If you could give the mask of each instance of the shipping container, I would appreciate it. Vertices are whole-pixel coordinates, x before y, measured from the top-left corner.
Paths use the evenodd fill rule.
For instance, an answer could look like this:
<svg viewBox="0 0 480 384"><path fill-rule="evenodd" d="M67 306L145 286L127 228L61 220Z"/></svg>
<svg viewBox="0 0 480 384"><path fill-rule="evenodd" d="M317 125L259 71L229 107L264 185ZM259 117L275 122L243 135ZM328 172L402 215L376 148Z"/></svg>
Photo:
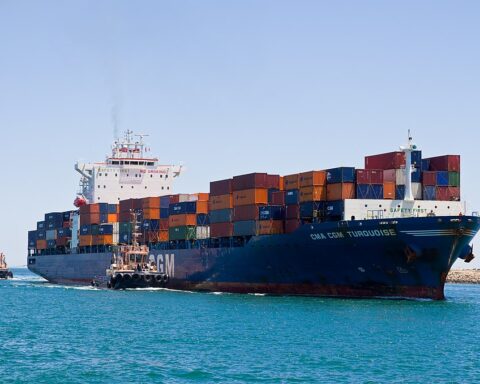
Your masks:
<svg viewBox="0 0 480 384"><path fill-rule="evenodd" d="M218 223L231 222L233 218L233 209L220 209L222 210L218 210L210 211L209 215L211 224Z"/></svg>
<svg viewBox="0 0 480 384"><path fill-rule="evenodd" d="M273 188L269 188L268 191L268 200L267 202L268 204L272 204L272 200L273 196L274 193L279 192L279 189Z"/></svg>
<svg viewBox="0 0 480 384"><path fill-rule="evenodd" d="M66 211L62 213L63 222L65 222L70 221L71 217L75 212L76 211Z"/></svg>
<svg viewBox="0 0 480 384"><path fill-rule="evenodd" d="M460 173L458 172L449 172L448 174L448 178L449 180L448 185L454 187L459 187L460 185Z"/></svg>
<svg viewBox="0 0 480 384"><path fill-rule="evenodd" d="M161 196L160 199L160 208L163 209L168 209L170 204L170 196L168 195L166 196Z"/></svg>
<svg viewBox="0 0 480 384"><path fill-rule="evenodd" d="M285 193L285 201L287 205L294 205L299 203L299 196L300 198L299 190L295 189L291 189L293 190L287 190Z"/></svg>
<svg viewBox="0 0 480 384"><path fill-rule="evenodd" d="M436 187L436 200L443 201L460 201L460 188L458 187L447 187L440 186Z"/></svg>
<svg viewBox="0 0 480 384"><path fill-rule="evenodd" d="M273 192L272 197L270 203L273 205L285 205L285 191L283 191Z"/></svg>
<svg viewBox="0 0 480 384"><path fill-rule="evenodd" d="M47 249L55 249L56 247L56 240L54 239L47 239Z"/></svg>
<svg viewBox="0 0 480 384"><path fill-rule="evenodd" d="M348 183L355 183L355 168L351 167L338 167L336 168L332 168L327 170L326 179L327 177L327 184Z"/></svg>
<svg viewBox="0 0 480 384"><path fill-rule="evenodd" d="M119 221L118 214L114 213L109 213L107 216L107 223L114 223Z"/></svg>
<svg viewBox="0 0 480 384"><path fill-rule="evenodd" d="M345 205L343 200L339 200L335 201L330 201L325 203L325 214L327 217L334 218L339 218L343 217L344 211L344 207ZM349 218L344 218L347 219L351 219Z"/></svg>
<svg viewBox="0 0 480 384"><path fill-rule="evenodd" d="M109 207L108 203L98 203L99 209L99 213L102 214L108 214L109 208Z"/></svg>
<svg viewBox="0 0 480 384"><path fill-rule="evenodd" d="M233 208L233 195L231 194L226 194L224 195L215 195L210 197L210 210L214 210L229 209Z"/></svg>
<svg viewBox="0 0 480 384"><path fill-rule="evenodd" d="M41 221L37 222L37 230L45 230L46 228L45 221Z"/></svg>
<svg viewBox="0 0 480 384"><path fill-rule="evenodd" d="M169 227L190 226L196 226L196 215L194 214L182 214L178 215L171 215L169 218Z"/></svg>
<svg viewBox="0 0 480 384"><path fill-rule="evenodd" d="M248 189L244 190L234 191L233 196L233 200L234 206L248 205L261 204L268 204L268 189Z"/></svg>
<svg viewBox="0 0 480 384"><path fill-rule="evenodd" d="M405 169L397 169L396 172L396 176L395 181L397 185L405 185L406 178L405 173ZM411 174L411 182L417 182L415 183L421 182L422 176L421 178L421 173L420 169L415 169Z"/></svg>
<svg viewBox="0 0 480 384"><path fill-rule="evenodd" d="M386 170L383 170L383 178L384 182L391 182L395 183L396 181L396 169L390 169Z"/></svg>
<svg viewBox="0 0 480 384"><path fill-rule="evenodd" d="M269 187L268 182L268 178L266 173L253 173L237 176L233 176L232 187L233 192L238 191L256 189L268 189Z"/></svg>
<svg viewBox="0 0 480 384"><path fill-rule="evenodd" d="M258 219L259 215L259 210L260 206L258 205L246 205L242 206L236 206L233 210L233 221L249 221Z"/></svg>
<svg viewBox="0 0 480 384"><path fill-rule="evenodd" d="M196 226L180 226L176 227L170 227L169 230L169 239L172 240L195 240L196 236Z"/></svg>
<svg viewBox="0 0 480 384"><path fill-rule="evenodd" d="M196 203L196 213L199 214L208 214L209 210L209 204L208 200L206 201L202 200L198 200Z"/></svg>
<svg viewBox="0 0 480 384"><path fill-rule="evenodd" d="M176 204L180 202L179 199L179 195L177 194L175 195L170 195L169 198L169 205L174 204Z"/></svg>
<svg viewBox="0 0 480 384"><path fill-rule="evenodd" d="M210 222L209 214L197 214L196 217L196 225L199 226L207 226L211 223Z"/></svg>
<svg viewBox="0 0 480 384"><path fill-rule="evenodd" d="M309 187L301 187L299 193L299 199L300 203L311 201L325 201L327 197L327 187L325 186L313 186Z"/></svg>
<svg viewBox="0 0 480 384"><path fill-rule="evenodd" d="M56 247L65 247L69 245L71 238L69 237L63 237L55 239Z"/></svg>
<svg viewBox="0 0 480 384"><path fill-rule="evenodd" d="M304 172L299 174L299 187L301 188L303 187L322 186L326 185L327 179L327 175L326 171L310 171L308 172Z"/></svg>
<svg viewBox="0 0 480 384"><path fill-rule="evenodd" d="M396 195L396 186L395 182L387 181L389 182L384 182L383 187L383 198L386 199L395 199Z"/></svg>
<svg viewBox="0 0 480 384"><path fill-rule="evenodd" d="M42 229L40 230L35 231L37 232L37 239L40 240L46 240L46 230Z"/></svg>
<svg viewBox="0 0 480 384"><path fill-rule="evenodd" d="M422 174L422 182L424 186L436 186L437 182L437 173L434 171L424 171Z"/></svg>
<svg viewBox="0 0 480 384"><path fill-rule="evenodd" d="M445 156L432 157L428 159L429 163L429 170L434 171L449 171L460 172L460 155L443 155Z"/></svg>
<svg viewBox="0 0 480 384"><path fill-rule="evenodd" d="M258 219L263 221L264 220L283 220L285 217L285 209L283 206L273 205L269 205L267 206L263 206L259 207L259 210Z"/></svg>
<svg viewBox="0 0 480 384"><path fill-rule="evenodd" d="M226 180L222 180L210 182L210 198L213 196L217 196L231 194L232 192L232 179L224 179Z"/></svg>
<svg viewBox="0 0 480 384"><path fill-rule="evenodd" d="M93 236L91 235L80 235L79 238L79 246L89 246L93 245Z"/></svg>
<svg viewBox="0 0 480 384"><path fill-rule="evenodd" d="M257 224L257 229L256 234L259 235L271 235L280 234L284 233L284 224L283 220L270 220L268 221L258 221Z"/></svg>
<svg viewBox="0 0 480 384"><path fill-rule="evenodd" d="M283 181L284 179L284 188L286 191L293 190L298 190L300 187L299 178L299 174L294 174L290 175L284 176Z"/></svg>
<svg viewBox="0 0 480 384"><path fill-rule="evenodd" d="M291 233L298 229L300 227L301 223L301 221L297 219L287 219L289 220L285 220L285 233Z"/></svg>
<svg viewBox="0 0 480 384"><path fill-rule="evenodd" d="M30 230L32 231L28 231L28 249L35 249L36 247L37 235L37 231L35 230Z"/></svg>
<svg viewBox="0 0 480 384"><path fill-rule="evenodd" d="M179 203L190 202L197 201L197 200L196 196L193 196L189 194L178 194L178 201Z"/></svg>
<svg viewBox="0 0 480 384"><path fill-rule="evenodd" d="M254 220L247 220L245 221L238 221L234 222L233 227L233 235L236 236L251 236L256 235L257 229L257 222Z"/></svg>
<svg viewBox="0 0 480 384"><path fill-rule="evenodd" d="M90 235L91 233L91 225L89 224L82 224L80 227L80 235Z"/></svg>
<svg viewBox="0 0 480 384"><path fill-rule="evenodd" d="M170 204L169 209L169 213L170 215L183 214L196 214L197 204L196 202L180 202L178 203Z"/></svg>
<svg viewBox="0 0 480 384"><path fill-rule="evenodd" d="M446 171L437 171L436 174L436 185L439 186L448 186L449 184L449 173Z"/></svg>
<svg viewBox="0 0 480 384"><path fill-rule="evenodd" d="M383 189L383 184L357 184L356 191L356 198L359 199L383 199L384 194Z"/></svg>
<svg viewBox="0 0 480 384"><path fill-rule="evenodd" d="M46 230L46 240L52 240L56 239L57 235L57 231L56 229L52 229L50 230Z"/></svg>
<svg viewBox="0 0 480 384"><path fill-rule="evenodd" d="M142 207L142 209L160 209L160 197L146 197L141 199Z"/></svg>
<svg viewBox="0 0 480 384"><path fill-rule="evenodd" d="M436 188L435 186L427 185L423 187L423 199L426 200L436 200Z"/></svg>
<svg viewBox="0 0 480 384"><path fill-rule="evenodd" d="M359 184L383 184L383 176L384 172L383 170L371 169L357 169L356 172L356 183Z"/></svg>
<svg viewBox="0 0 480 384"><path fill-rule="evenodd" d="M113 235L113 225L111 224L103 224L98 227L98 231L99 235Z"/></svg>
<svg viewBox="0 0 480 384"><path fill-rule="evenodd" d="M47 249L47 241L44 239L38 239L36 242L36 249L39 250L43 250Z"/></svg>
<svg viewBox="0 0 480 384"><path fill-rule="evenodd" d="M118 214L119 212L119 205L117 204L108 204L108 214Z"/></svg>
<svg viewBox="0 0 480 384"><path fill-rule="evenodd" d="M320 201L322 202L309 202L301 203L299 206L299 214L300 218L304 219L319 218L323 217L325 212L325 206L326 202ZM288 217L289 219L293 217Z"/></svg>
<svg viewBox="0 0 480 384"><path fill-rule="evenodd" d="M69 238L72 236L72 232L70 228L61 228L57 230L57 239L60 238Z"/></svg>
<svg viewBox="0 0 480 384"><path fill-rule="evenodd" d="M355 199L355 183L337 183L335 184L327 184L327 201L332 201L348 199Z"/></svg>
<svg viewBox="0 0 480 384"><path fill-rule="evenodd" d="M269 189L273 189L280 190L280 179L281 179L279 175L267 174L267 188Z"/></svg>
<svg viewBox="0 0 480 384"><path fill-rule="evenodd" d="M160 219L168 219L169 215L169 208L162 208L164 207L160 208Z"/></svg>
<svg viewBox="0 0 480 384"><path fill-rule="evenodd" d="M420 183L411 183L412 193L414 199L417 200L421 200L422 198L422 184ZM403 200L405 197L405 185L397 185L396 188L396 199L399 200Z"/></svg>
<svg viewBox="0 0 480 384"><path fill-rule="evenodd" d="M210 236L210 227L208 226L197 226L196 229L196 239L202 240L204 239L208 239Z"/></svg>
<svg viewBox="0 0 480 384"><path fill-rule="evenodd" d="M298 205L287 205L285 208L285 213L286 219L299 219L300 217L300 206ZM313 204L313 203L314 202L310 203Z"/></svg>
<svg viewBox="0 0 480 384"><path fill-rule="evenodd" d="M405 166L405 156L403 152L398 151L392 152L379 154L375 155L365 156L365 169L380 169L384 170L393 169L398 169Z"/></svg>
<svg viewBox="0 0 480 384"><path fill-rule="evenodd" d="M430 171L430 161L427 157L427 159L422 159L421 164L421 168L422 172L429 171Z"/></svg>
<svg viewBox="0 0 480 384"><path fill-rule="evenodd" d="M216 238L229 237L233 236L233 223L229 222L225 222L221 223L211 223L210 228L210 233L212 238Z"/></svg>

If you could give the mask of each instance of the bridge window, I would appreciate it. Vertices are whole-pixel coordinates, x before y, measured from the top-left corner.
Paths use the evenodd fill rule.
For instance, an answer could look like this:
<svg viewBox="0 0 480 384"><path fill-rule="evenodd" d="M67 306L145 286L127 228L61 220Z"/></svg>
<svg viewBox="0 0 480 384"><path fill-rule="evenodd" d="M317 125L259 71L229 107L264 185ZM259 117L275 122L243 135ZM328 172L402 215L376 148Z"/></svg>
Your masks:
<svg viewBox="0 0 480 384"><path fill-rule="evenodd" d="M164 190L164 186L162 186L161 189Z"/></svg>
<svg viewBox="0 0 480 384"><path fill-rule="evenodd" d="M160 178L163 178L163 176L164 175L160 174Z"/></svg>
<svg viewBox="0 0 480 384"><path fill-rule="evenodd" d="M169 190L169 186L167 186L167 190Z"/></svg>
<svg viewBox="0 0 480 384"><path fill-rule="evenodd" d="M100 188L100 185L99 185L96 187Z"/></svg>

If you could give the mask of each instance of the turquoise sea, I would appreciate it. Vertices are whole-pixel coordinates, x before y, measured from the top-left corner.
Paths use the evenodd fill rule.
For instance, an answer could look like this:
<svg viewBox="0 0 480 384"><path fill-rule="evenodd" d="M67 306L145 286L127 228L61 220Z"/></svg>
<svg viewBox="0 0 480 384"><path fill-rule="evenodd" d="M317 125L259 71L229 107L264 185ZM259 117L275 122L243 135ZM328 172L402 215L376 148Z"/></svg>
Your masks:
<svg viewBox="0 0 480 384"><path fill-rule="evenodd" d="M22 269L16 269L14 280L0 281L0 383L157 383L210 382L229 383L257 382L266 383L338 383L480 383L480 285L448 285L446 291L448 300L443 302L408 300L362 300L195 293L160 290L110 291L83 287L69 287L50 284Z"/></svg>

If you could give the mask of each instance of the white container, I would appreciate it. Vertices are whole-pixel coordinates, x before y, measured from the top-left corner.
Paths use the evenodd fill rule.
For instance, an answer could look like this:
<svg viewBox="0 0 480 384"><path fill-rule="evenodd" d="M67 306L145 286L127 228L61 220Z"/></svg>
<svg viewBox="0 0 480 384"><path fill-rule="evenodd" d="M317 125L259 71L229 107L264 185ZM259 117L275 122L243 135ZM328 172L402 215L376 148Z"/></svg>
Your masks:
<svg viewBox="0 0 480 384"><path fill-rule="evenodd" d="M46 240L55 240L57 237L57 233L56 229L52 229L54 230L47 230L46 233Z"/></svg>
<svg viewBox="0 0 480 384"><path fill-rule="evenodd" d="M197 226L196 229L196 238L201 240L202 239L206 239L210 237L210 227L208 226Z"/></svg>

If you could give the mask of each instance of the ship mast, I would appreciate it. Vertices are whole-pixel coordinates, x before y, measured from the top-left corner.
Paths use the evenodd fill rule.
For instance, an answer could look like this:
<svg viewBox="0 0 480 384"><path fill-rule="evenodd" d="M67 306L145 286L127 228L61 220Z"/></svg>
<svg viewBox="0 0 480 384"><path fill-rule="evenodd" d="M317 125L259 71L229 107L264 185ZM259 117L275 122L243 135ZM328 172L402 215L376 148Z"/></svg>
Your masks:
<svg viewBox="0 0 480 384"><path fill-rule="evenodd" d="M413 142L413 140L410 134L410 130L408 130L408 139L406 147L402 146L401 145L400 150L404 152L406 161L405 168L405 188L404 201L414 201L414 198L412 190L411 173L412 175L413 169L411 159L411 153L418 148L416 146Z"/></svg>

